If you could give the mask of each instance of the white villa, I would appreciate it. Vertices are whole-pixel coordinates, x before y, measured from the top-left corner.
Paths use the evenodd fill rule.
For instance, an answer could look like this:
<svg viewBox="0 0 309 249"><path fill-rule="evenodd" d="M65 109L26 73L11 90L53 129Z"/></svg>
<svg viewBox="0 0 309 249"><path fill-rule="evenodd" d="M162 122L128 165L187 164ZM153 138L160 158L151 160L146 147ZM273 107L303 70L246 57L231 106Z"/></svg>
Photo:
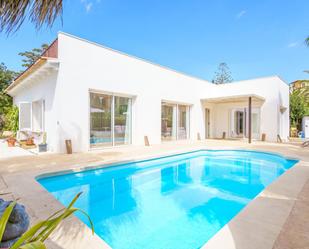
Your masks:
<svg viewBox="0 0 309 249"><path fill-rule="evenodd" d="M279 135L284 141L289 134L289 86L282 80L276 76L217 85L135 57L71 35L60 32L57 38L39 59L16 79L5 91L14 98L14 102L19 108L19 130L23 133L31 133L39 144L43 131L47 134L48 150L56 152L65 152L65 139L72 140L73 151L87 151L93 148L127 145L142 145L146 135L151 145L173 140L218 138L235 139L261 140L262 136L268 141L276 141Z"/></svg>

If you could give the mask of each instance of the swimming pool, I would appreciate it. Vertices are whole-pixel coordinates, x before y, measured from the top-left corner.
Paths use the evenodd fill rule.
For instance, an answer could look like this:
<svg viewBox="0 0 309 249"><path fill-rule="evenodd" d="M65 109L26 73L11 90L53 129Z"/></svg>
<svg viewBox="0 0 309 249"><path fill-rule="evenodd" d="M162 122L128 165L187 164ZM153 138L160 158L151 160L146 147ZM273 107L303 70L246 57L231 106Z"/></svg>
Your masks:
<svg viewBox="0 0 309 249"><path fill-rule="evenodd" d="M75 206L84 209L90 216L94 224L96 233L114 249L198 249L204 244L267 186L297 162L274 154L250 151L217 151L202 150L188 153L137 162L118 165L114 167L103 168L61 175L39 178L38 181L62 203L66 206L79 191L84 193L77 202ZM89 225L84 216L76 214L82 221Z"/></svg>

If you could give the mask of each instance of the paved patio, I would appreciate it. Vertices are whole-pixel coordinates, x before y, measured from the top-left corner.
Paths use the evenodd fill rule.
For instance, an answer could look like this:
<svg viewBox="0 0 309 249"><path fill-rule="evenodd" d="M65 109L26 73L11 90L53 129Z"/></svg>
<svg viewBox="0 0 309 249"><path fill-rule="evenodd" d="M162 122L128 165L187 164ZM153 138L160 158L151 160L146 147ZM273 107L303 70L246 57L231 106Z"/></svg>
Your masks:
<svg viewBox="0 0 309 249"><path fill-rule="evenodd" d="M0 139L0 159L5 159L17 157L22 156L26 156L35 154L37 154L30 151L31 150L26 150L16 146L17 147L8 147L5 139Z"/></svg>
<svg viewBox="0 0 309 249"><path fill-rule="evenodd" d="M100 166L122 161L131 161L194 150L199 149L249 149L279 153L285 156L301 159L299 163L289 170L268 187L245 208L229 223L220 230L203 248L246 249L259 249L282 248L286 249L309 248L309 149L302 148L298 145L264 143L256 142L250 145L243 141L213 140L194 142L188 141L168 143L148 147L140 146L132 146L93 151L86 153L78 153L70 155L58 154L35 155L14 157L0 160L0 192L12 192L7 198L20 198L20 202L25 204L33 222L47 217L54 211L59 209L63 206L58 202L40 185L35 180L36 176L58 171L76 171L86 168ZM61 225L59 229L48 242L49 248L66 248L70 249L89 248L110 248L97 236L92 236L90 230L74 216Z"/></svg>

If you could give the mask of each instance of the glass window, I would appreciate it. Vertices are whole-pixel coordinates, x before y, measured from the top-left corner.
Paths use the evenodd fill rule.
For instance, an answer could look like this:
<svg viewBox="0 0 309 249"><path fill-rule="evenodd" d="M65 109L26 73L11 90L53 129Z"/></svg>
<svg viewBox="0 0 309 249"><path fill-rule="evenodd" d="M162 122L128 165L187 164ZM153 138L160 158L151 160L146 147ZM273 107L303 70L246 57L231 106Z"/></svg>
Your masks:
<svg viewBox="0 0 309 249"><path fill-rule="evenodd" d="M188 134L189 118L188 107L184 105L178 105L178 139L186 139L188 138Z"/></svg>
<svg viewBox="0 0 309 249"><path fill-rule="evenodd" d="M112 121L111 117L112 113L112 96L108 95L94 93L90 93L90 145L112 146Z"/></svg>
<svg viewBox="0 0 309 249"><path fill-rule="evenodd" d="M252 118L252 133L254 134L258 134L259 132L259 115L260 114L256 113L253 112L251 116Z"/></svg>
<svg viewBox="0 0 309 249"><path fill-rule="evenodd" d="M161 113L161 139L164 140L187 139L189 136L189 106L166 103L162 102Z"/></svg>
<svg viewBox="0 0 309 249"><path fill-rule="evenodd" d="M42 100L38 100L40 101L36 101L32 102L32 130L35 131L43 131L43 123L44 105L44 101Z"/></svg>
<svg viewBox="0 0 309 249"><path fill-rule="evenodd" d="M162 140L174 140L176 137L176 113L177 115L176 109L176 105L167 104L163 103L162 105L161 116L161 136Z"/></svg>
<svg viewBox="0 0 309 249"><path fill-rule="evenodd" d="M119 97L115 96L114 99L114 142L116 145L125 144L130 144L131 138L131 99L123 97Z"/></svg>
<svg viewBox="0 0 309 249"><path fill-rule="evenodd" d="M29 102L25 103L20 103L19 110L19 130L31 130L31 103L27 103Z"/></svg>
<svg viewBox="0 0 309 249"><path fill-rule="evenodd" d="M235 125L234 123L235 131L237 136L242 136L244 133L244 112L242 111L235 111L234 114L235 115L234 119Z"/></svg>
<svg viewBox="0 0 309 249"><path fill-rule="evenodd" d="M131 109L132 103L131 105L132 100L129 98L97 93L90 93L90 144L92 147L97 146L109 146L127 144L131 144L131 117L132 113Z"/></svg>

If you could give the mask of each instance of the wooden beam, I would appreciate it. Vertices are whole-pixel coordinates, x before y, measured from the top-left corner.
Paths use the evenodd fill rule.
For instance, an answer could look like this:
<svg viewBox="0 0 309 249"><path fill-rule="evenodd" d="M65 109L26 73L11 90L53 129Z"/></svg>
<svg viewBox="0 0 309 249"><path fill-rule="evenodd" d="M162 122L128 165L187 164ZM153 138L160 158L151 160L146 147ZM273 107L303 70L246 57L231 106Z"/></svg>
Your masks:
<svg viewBox="0 0 309 249"><path fill-rule="evenodd" d="M251 143L252 141L252 97L249 97L248 104L248 142Z"/></svg>

